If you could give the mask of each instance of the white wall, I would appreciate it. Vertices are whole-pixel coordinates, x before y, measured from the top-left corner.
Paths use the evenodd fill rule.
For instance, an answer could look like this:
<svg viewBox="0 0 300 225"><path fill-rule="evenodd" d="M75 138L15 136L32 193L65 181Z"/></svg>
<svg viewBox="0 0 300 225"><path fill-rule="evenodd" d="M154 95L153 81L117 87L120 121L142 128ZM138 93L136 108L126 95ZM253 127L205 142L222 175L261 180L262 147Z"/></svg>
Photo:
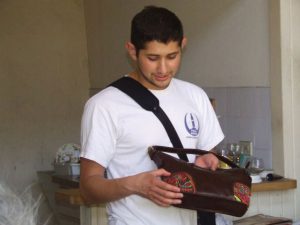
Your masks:
<svg viewBox="0 0 300 225"><path fill-rule="evenodd" d="M72 142L79 143L80 123L83 105L88 96L89 87L87 57L83 4L81 0L62 1L58 0L45 0L41 1L29 0L1 0L0 5L0 118L0 174L1 182L5 181L19 190L23 190L28 185L37 181L36 170L53 170L52 163L59 147L65 143Z"/></svg>
<svg viewBox="0 0 300 225"><path fill-rule="evenodd" d="M300 136L300 120L299 116L300 108L299 102L300 94L300 47L299 43L300 37L300 0L287 0L289 1L280 0L280 13L281 43L280 47L281 53L281 71L282 103L281 107L282 113L282 132L284 155L283 159L284 163L284 171L286 176L293 177L299 181L300 177L300 167L299 163L300 157L298 140ZM291 203L295 204L293 212L298 221L300 218L300 189L298 188L293 194ZM274 77L275 80L278 77ZM274 101L273 104L277 104Z"/></svg>
<svg viewBox="0 0 300 225"><path fill-rule="evenodd" d="M225 137L219 147L223 147L230 143L239 143L239 141L251 141L253 148L253 154L255 157L262 158L266 169L272 168L272 138L271 115L271 109L270 88L266 87L212 87L204 89L211 98L217 99L216 104L216 111L223 131L225 135Z"/></svg>
<svg viewBox="0 0 300 225"><path fill-rule="evenodd" d="M188 45L184 56L181 73L180 77L187 79L201 86L210 87L244 87L269 86L269 48L268 25L268 2L263 0L255 0L253 1L241 0L235 1L191 1L184 7L177 8L185 26L186 34L189 39Z"/></svg>
<svg viewBox="0 0 300 225"><path fill-rule="evenodd" d="M172 0L151 1L147 0L128 0L125 5L123 0L103 0L99 1L85 0L88 46L90 66L91 88L102 88L113 80L130 71L130 67L124 46L125 42L129 39L130 22L133 16L145 6L150 4L168 7L176 13L182 20L185 32L189 40L184 54L182 66L179 77L192 81L201 86L210 87L226 87L235 86L244 87L269 86L269 47L268 24L268 1L262 0L212 0L208 1L204 0L190 1Z"/></svg>
<svg viewBox="0 0 300 225"><path fill-rule="evenodd" d="M300 47L299 43L300 35L300 0L270 0L271 27L270 32L272 38L271 47L271 74L270 78L271 84L272 104L272 115L273 147L273 162L275 170L283 174L287 177L293 178L299 181L300 177L300 169L299 162L300 158L298 141L300 136L300 121L299 117L300 107L299 103L300 93L300 67L299 63L300 55ZM285 194L284 198L289 204L280 206L281 214L285 215L298 220L300 219L300 189L298 188Z"/></svg>

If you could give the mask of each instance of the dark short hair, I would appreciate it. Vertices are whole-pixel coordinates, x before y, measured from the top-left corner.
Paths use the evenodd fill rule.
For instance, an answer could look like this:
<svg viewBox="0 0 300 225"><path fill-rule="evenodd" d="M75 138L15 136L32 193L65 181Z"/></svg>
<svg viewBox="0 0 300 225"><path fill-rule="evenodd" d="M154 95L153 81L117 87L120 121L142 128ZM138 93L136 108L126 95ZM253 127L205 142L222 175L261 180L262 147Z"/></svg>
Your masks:
<svg viewBox="0 0 300 225"><path fill-rule="evenodd" d="M131 23L131 43L135 46L138 55L139 49L144 49L147 42L153 41L157 41L166 44L171 41L177 41L179 46L181 45L183 38L183 27L181 22L179 18L172 12L167 9L162 7L150 6L146 6L143 10L134 16Z"/></svg>

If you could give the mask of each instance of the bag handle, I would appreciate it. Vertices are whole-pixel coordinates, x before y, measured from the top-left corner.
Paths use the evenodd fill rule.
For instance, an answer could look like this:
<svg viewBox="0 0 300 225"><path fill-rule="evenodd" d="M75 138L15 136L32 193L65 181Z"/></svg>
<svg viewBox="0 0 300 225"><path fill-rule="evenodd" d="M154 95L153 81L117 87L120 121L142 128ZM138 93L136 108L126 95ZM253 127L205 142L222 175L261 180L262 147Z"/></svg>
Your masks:
<svg viewBox="0 0 300 225"><path fill-rule="evenodd" d="M150 146L148 149L149 155L152 156L155 152L159 151L160 152L164 152L180 154L181 153L191 154L202 155L209 154L209 153L214 155L221 161L222 161L227 164L232 168L240 168L240 167L229 159L225 157L210 151L207 151L199 149L175 148L168 147L162 146Z"/></svg>

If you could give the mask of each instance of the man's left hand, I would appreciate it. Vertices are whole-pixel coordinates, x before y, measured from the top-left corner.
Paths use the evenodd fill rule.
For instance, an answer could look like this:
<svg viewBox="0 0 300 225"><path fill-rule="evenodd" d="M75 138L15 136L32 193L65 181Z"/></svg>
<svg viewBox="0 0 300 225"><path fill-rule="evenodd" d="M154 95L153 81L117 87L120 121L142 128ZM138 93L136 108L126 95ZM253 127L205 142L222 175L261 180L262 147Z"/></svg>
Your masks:
<svg viewBox="0 0 300 225"><path fill-rule="evenodd" d="M217 169L219 161L217 157L214 155L210 153L196 157L195 164L197 166L208 169L213 170L213 171Z"/></svg>

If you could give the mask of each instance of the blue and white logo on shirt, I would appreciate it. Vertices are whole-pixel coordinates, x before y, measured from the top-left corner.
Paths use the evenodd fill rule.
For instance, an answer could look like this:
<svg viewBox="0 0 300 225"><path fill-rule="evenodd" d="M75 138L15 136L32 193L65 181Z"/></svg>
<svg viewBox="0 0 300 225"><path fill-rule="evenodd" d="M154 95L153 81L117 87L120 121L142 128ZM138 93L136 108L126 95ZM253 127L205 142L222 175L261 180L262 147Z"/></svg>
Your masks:
<svg viewBox="0 0 300 225"><path fill-rule="evenodd" d="M197 136L199 133L199 121L196 115L197 114L191 113L186 113L184 120L185 125L186 129L190 135L195 136Z"/></svg>

